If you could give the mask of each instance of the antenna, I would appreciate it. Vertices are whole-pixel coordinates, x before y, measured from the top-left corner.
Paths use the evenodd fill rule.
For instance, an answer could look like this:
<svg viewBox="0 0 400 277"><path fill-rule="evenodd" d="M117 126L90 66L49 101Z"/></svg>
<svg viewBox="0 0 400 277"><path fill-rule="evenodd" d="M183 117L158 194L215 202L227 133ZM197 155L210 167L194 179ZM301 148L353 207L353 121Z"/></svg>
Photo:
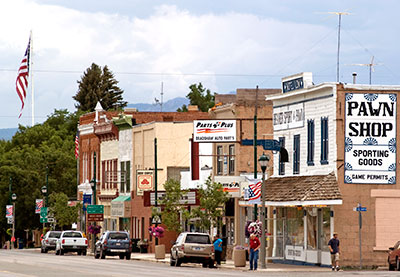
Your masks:
<svg viewBox="0 0 400 277"><path fill-rule="evenodd" d="M374 63L374 56L372 56L371 61L370 63L364 64L351 64L349 65L356 66L368 66L369 68L369 84L371 85L372 76L372 72L375 72L374 67L374 66L378 65L382 65L382 63Z"/></svg>
<svg viewBox="0 0 400 277"><path fill-rule="evenodd" d="M337 55L337 81L338 83L340 79L339 71L339 67L340 49L340 39L341 23L341 19L342 15L348 15L351 13L345 12L328 12L326 13L338 15L338 38Z"/></svg>
<svg viewBox="0 0 400 277"><path fill-rule="evenodd" d="M160 105L160 110L162 113L163 101L163 82L161 82L161 93L160 91L161 98L161 102L159 99L155 98L154 97L155 103L154 105Z"/></svg>

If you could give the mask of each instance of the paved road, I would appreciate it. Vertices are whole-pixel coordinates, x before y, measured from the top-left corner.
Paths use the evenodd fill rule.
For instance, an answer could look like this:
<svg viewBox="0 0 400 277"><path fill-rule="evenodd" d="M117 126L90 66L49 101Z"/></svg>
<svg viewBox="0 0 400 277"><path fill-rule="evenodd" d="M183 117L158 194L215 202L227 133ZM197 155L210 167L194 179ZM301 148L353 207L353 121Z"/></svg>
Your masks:
<svg viewBox="0 0 400 277"><path fill-rule="evenodd" d="M119 258L109 257L105 260L97 260L90 256L77 256L74 254L67 254L63 256L55 256L53 252L42 254L36 250L0 250L0 277L6 276L31 277L36 276L40 277L55 276L78 276L82 277L91 276L113 276L117 277L134 276L188 276L192 277L209 276L285 276L305 277L303 275L313 276L399 276L399 272L377 271L370 271L316 272L251 272L243 270L221 269L210 269L192 265L185 265L181 267L171 267L167 264L151 262L119 260Z"/></svg>

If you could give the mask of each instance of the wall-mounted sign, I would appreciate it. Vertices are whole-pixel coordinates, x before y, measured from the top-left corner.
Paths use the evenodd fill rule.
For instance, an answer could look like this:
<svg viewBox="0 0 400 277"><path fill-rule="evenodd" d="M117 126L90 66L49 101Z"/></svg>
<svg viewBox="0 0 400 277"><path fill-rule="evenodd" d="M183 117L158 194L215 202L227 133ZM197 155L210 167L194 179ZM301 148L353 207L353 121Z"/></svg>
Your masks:
<svg viewBox="0 0 400 277"><path fill-rule="evenodd" d="M305 261L305 252L303 247L302 246L298 246L286 245L285 248L285 258L289 260L294 260Z"/></svg>
<svg viewBox="0 0 400 277"><path fill-rule="evenodd" d="M298 78L286 81L282 83L282 87L283 93L304 88L304 84L303 77L300 77Z"/></svg>
<svg viewBox="0 0 400 277"><path fill-rule="evenodd" d="M137 187L137 195L143 195L143 191L152 190L153 190L153 173L155 173L151 170L137 170L137 183L136 181Z"/></svg>
<svg viewBox="0 0 400 277"><path fill-rule="evenodd" d="M196 203L196 192L194 191L188 191L184 196L183 194L180 200L179 199L179 204L184 205L195 205ZM157 193L157 201L159 206L160 204L160 202L159 201L163 199L166 195L166 193L162 191L158 192ZM150 195L150 205L153 206L155 205L155 192L151 192Z"/></svg>
<svg viewBox="0 0 400 277"><path fill-rule="evenodd" d="M240 196L240 183L244 181L245 181L245 177L241 176L215 176L213 180L217 183L221 183L224 191L228 192L231 197L234 197L239 198Z"/></svg>
<svg viewBox="0 0 400 277"><path fill-rule="evenodd" d="M194 129L193 133L195 142L231 142L236 141L236 120L195 120L193 123Z"/></svg>
<svg viewBox="0 0 400 277"><path fill-rule="evenodd" d="M368 94L345 93L345 139L344 143L345 159L345 183L372 184L396 184L396 112L397 94L380 94L366 93Z"/></svg>
<svg viewBox="0 0 400 277"><path fill-rule="evenodd" d="M274 131L284 130L289 129L295 128L299 128L304 126L305 112L304 107L304 103L298 103L300 104L287 105L274 108L273 113L273 121Z"/></svg>

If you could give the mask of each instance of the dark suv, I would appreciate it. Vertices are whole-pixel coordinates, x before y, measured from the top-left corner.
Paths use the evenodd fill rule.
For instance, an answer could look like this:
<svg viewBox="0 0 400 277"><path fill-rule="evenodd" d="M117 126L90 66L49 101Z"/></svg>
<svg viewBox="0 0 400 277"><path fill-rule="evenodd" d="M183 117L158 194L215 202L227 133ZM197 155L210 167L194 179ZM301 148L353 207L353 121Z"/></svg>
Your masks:
<svg viewBox="0 0 400 277"><path fill-rule="evenodd" d="M95 259L105 259L106 256L119 256L121 260L125 257L128 261L131 257L131 251L132 247L128 232L120 231L106 231L101 237L99 241L96 242L95 247L94 255Z"/></svg>
<svg viewBox="0 0 400 277"><path fill-rule="evenodd" d="M49 249L50 250L55 250L56 248L56 241L60 238L61 232L62 231L48 231L44 236L41 242L41 253L47 253Z"/></svg>

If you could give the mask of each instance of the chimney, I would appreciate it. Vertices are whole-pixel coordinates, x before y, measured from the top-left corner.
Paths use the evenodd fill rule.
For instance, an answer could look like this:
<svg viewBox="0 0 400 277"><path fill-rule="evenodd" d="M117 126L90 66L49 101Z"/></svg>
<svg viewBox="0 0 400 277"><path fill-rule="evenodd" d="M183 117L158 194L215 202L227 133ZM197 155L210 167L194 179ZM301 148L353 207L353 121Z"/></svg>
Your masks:
<svg viewBox="0 0 400 277"><path fill-rule="evenodd" d="M355 72L352 73L353 79L353 84L356 84L356 81L357 73Z"/></svg>
<svg viewBox="0 0 400 277"><path fill-rule="evenodd" d="M188 105L188 111L190 112L195 111L199 111L198 106L196 105Z"/></svg>

